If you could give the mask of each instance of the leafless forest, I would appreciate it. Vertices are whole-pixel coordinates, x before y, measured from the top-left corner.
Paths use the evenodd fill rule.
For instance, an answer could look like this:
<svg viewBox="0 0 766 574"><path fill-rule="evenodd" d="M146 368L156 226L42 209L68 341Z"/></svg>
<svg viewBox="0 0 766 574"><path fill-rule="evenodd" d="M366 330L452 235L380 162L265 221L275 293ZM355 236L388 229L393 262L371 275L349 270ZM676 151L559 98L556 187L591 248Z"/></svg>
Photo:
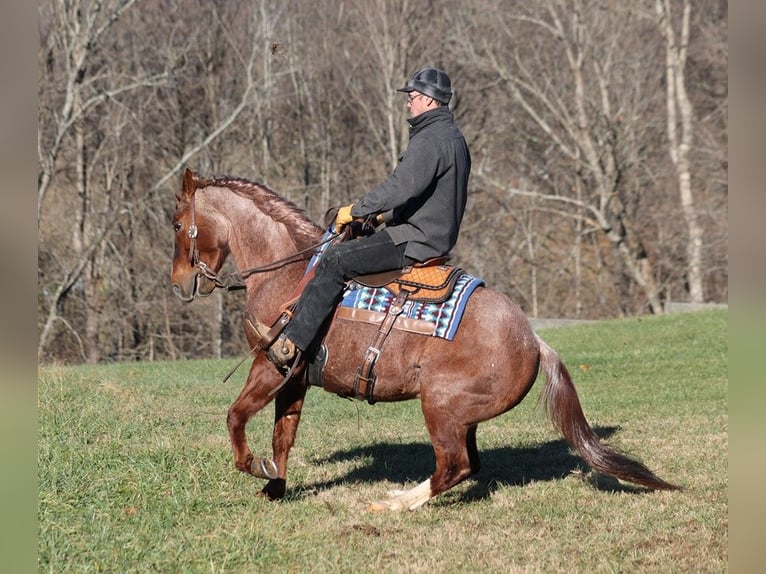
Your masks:
<svg viewBox="0 0 766 574"><path fill-rule="evenodd" d="M328 207L352 202L387 176L407 142L405 97L395 91L417 67L434 64L449 71L457 95L451 104L473 154L469 204L454 262L510 296L531 316L597 319L662 312L667 301L728 302L728 90L728 16L726 0L471 0L49 0L38 3L38 361L66 363L235 356L246 352L240 315L244 292L220 293L188 305L175 300L168 285L173 236L170 220L183 167L208 175L233 175L263 183L303 208L318 223Z"/></svg>

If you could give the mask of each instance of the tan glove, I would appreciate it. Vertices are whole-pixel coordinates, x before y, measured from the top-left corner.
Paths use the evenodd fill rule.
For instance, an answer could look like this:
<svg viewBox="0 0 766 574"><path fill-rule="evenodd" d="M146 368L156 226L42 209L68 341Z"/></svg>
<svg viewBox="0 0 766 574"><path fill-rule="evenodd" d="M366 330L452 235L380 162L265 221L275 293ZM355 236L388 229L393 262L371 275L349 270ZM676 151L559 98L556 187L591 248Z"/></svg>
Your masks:
<svg viewBox="0 0 766 574"><path fill-rule="evenodd" d="M351 215L351 210L354 204L340 207L337 214L335 222L336 232L341 233L344 227L354 219Z"/></svg>

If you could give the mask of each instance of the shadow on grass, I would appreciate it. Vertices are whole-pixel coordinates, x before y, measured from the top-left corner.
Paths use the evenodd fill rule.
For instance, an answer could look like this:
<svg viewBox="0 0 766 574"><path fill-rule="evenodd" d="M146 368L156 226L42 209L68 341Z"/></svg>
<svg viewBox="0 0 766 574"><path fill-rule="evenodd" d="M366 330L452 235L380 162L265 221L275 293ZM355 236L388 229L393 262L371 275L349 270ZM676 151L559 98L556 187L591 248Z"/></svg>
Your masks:
<svg viewBox="0 0 766 574"><path fill-rule="evenodd" d="M474 483L459 498L458 502L468 502L487 498L501 486L522 486L532 482L558 480L571 474L581 472L592 486L599 490L611 492L648 492L647 489L625 485L611 477L589 472L589 468L583 460L572 451L566 441L560 439L532 447L504 447L480 450L481 471L469 479ZM330 456L314 461L318 464L346 463L362 459L368 462L335 479L304 485L310 491L327 489L341 484L356 483L374 483L387 480L403 485L422 482L434 471L435 459L431 443L391 443L383 442L335 452ZM602 440L606 440L617 431L619 427L598 427L593 429ZM306 493L308 492L287 494L290 499L302 498Z"/></svg>

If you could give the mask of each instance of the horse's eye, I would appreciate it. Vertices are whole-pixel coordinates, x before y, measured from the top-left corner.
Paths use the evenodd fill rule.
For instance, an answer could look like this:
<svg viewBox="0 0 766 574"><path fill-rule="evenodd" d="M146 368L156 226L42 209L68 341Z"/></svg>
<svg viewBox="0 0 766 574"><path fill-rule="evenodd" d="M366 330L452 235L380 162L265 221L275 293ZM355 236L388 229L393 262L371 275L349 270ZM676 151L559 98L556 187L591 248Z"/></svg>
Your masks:
<svg viewBox="0 0 766 574"><path fill-rule="evenodd" d="M182 227L182 225L180 221L177 221L173 223L173 227L176 232L180 231Z"/></svg>

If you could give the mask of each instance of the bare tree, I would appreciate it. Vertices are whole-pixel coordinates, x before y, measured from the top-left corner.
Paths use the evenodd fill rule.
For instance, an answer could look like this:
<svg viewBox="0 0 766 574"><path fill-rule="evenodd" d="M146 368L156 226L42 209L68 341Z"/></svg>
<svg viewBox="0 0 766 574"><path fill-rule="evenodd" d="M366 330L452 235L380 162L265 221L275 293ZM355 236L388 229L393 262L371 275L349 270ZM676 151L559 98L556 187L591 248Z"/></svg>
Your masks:
<svg viewBox="0 0 766 574"><path fill-rule="evenodd" d="M55 171L62 147L83 117L111 97L155 83L161 78L142 78L122 84L111 90L94 93L90 92L86 77L89 60L98 49L101 40L118 20L122 14L134 4L136 0L123 0L112 2L79 2L68 0L52 0L49 5L40 5L39 17L40 35L44 40L39 57L46 62L40 69L43 74L55 75L57 85L61 90L59 98L52 100L42 96L38 125L38 226L45 198ZM50 87L50 83L42 81L39 88ZM46 141L42 141L42 135L47 135Z"/></svg>
<svg viewBox="0 0 766 574"><path fill-rule="evenodd" d="M693 107L686 89L685 74L689 41L691 5L689 0L682 0L680 30L676 33L671 0L656 0L655 6L659 26L665 40L666 60L667 131L670 156L676 173L682 213L688 230L687 254L687 277L691 302L700 303L704 301L702 274L702 256L703 232L697 218L697 210L692 190L690 155L693 141L694 119Z"/></svg>
<svg viewBox="0 0 766 574"><path fill-rule="evenodd" d="M88 149L96 156L104 141L86 142L89 116L113 98L156 84L165 74L159 73L113 83L107 61L101 58L102 45L109 32L136 0L125 0L110 2L77 2L60 0L40 9L41 36L47 41L41 47L40 57L45 59L44 72L57 79L55 83L41 82L46 87L56 86L60 91L53 93L45 91L41 94L38 133L38 227L40 223L45 201L65 144L72 150L69 160L70 183L80 203L72 214L71 243L74 257L59 280L48 301L48 313L39 339L38 358L42 355L54 325L59 318L58 310L62 301L82 278L86 279L83 293L85 300L97 290L97 271L93 259L118 211L111 212L100 226L93 221L94 211L103 209L93 194L88 172L91 162ZM87 344L97 333L96 314L91 314L86 322L86 359L98 360L96 347Z"/></svg>
<svg viewBox="0 0 766 574"><path fill-rule="evenodd" d="M456 93L451 106L471 148L474 163L468 207L453 261L508 293L534 315L605 317L660 311L663 301L679 294L691 298L692 231L678 205L686 170L694 218L701 234L699 273L706 300L727 300L727 5L725 0L696 0L685 24L683 4L660 0L629 4L603 0L544 0L536 4L519 0L427 1L401 0L228 0L224 2L179 2L168 0L54 0L39 3L38 182L38 307L40 360L86 361L157 359L236 355L245 350L240 321L242 292L228 293L186 306L169 295L167 274L172 245L171 215L181 169L254 178L302 206L318 221L329 206L351 201L385 177L408 142L404 97L394 91L418 66L437 65L449 71ZM669 114L675 112L675 137L670 133Z"/></svg>
<svg viewBox="0 0 766 574"><path fill-rule="evenodd" d="M125 255L120 249L118 222L122 219L130 226L130 214L151 206L157 191L178 172L189 159L208 147L228 129L251 101L254 86L253 57L256 52L245 52L240 60L245 80L239 101L210 121L203 135L186 145L172 165L150 186L146 197L138 198L126 192L131 183L129 175L135 164L125 162L124 151L131 145L142 146L141 135L126 136L127 126L133 126L140 108L129 110L137 100L126 99L135 91L159 88L170 76L182 53L159 64L160 71L146 72L135 67L120 68L130 60L114 55L126 46L117 32L119 23L134 2L127 0L113 4L98 2L54 2L50 15L46 14L45 70L53 80L45 85L61 88L61 93L45 93L41 99L39 150L40 162L38 217L43 221L46 216L42 208L52 181L59 181L57 206L69 213L64 219L76 223L69 228L71 249L57 253L60 269L57 277L48 279L42 293L45 316L38 343L38 359L43 358L57 323L63 324L78 341L85 361L99 361L105 346L99 337L102 325L113 317L102 317L104 309L114 306L114 293L121 299L124 295L117 286L104 290L105 281L116 279L126 268L125 264L116 266L114 276L109 269ZM83 327L62 318L59 311L74 288L78 291ZM67 150L67 165L59 172L55 171L63 149ZM57 221L61 219L56 213L46 219ZM213 96L217 106L220 96L216 92Z"/></svg>
<svg viewBox="0 0 766 574"><path fill-rule="evenodd" d="M539 144L548 156L555 150L559 167L570 169L569 176L560 170L555 178L546 165L537 167L541 176L530 187L520 188L498 179L480 169L475 172L478 178L512 196L527 196L558 207L560 211L607 238L628 277L640 287L651 312L661 313L663 309L653 267L638 229L640 225L629 209L621 179L625 173L619 152L620 118L630 113L629 102L617 88L626 84L621 70L625 33L631 21L625 14L612 13L598 3L549 1L505 12L497 10L483 13L493 28L479 40L475 37L462 45L473 63L496 74L499 83L534 127Z"/></svg>
<svg viewBox="0 0 766 574"><path fill-rule="evenodd" d="M382 0L356 0L352 7L357 36L356 43L362 52L346 53L346 60L352 73L346 82L347 89L357 102L371 101L379 105L359 107L361 112L378 149L388 161L388 169L395 167L402 149L402 125L404 117L400 99L394 89L400 85L407 71L407 56L413 44L414 18L417 7L409 0L397 0L393 2Z"/></svg>

